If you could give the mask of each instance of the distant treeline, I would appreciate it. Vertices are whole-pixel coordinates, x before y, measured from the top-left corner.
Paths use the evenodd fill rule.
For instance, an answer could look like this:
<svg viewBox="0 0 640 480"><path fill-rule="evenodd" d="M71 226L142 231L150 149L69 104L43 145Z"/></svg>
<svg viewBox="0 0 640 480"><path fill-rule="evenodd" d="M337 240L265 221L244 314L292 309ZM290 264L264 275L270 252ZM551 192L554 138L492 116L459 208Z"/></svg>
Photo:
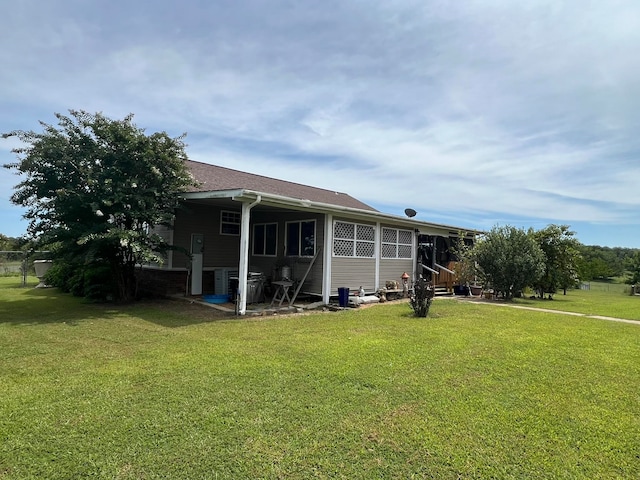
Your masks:
<svg viewBox="0 0 640 480"><path fill-rule="evenodd" d="M580 251L581 257L578 262L578 274L581 281L598 280L596 279L605 280L615 277L623 277L628 270L629 264L636 253L639 249L616 247L608 247L580 245Z"/></svg>
<svg viewBox="0 0 640 480"><path fill-rule="evenodd" d="M581 257L578 262L578 274L581 281L600 280L610 279L614 277L623 277L627 271L630 263L633 257L640 249L616 247L610 247L579 245ZM23 250L27 243L25 239L6 236L0 233L0 251L14 251Z"/></svg>
<svg viewBox="0 0 640 480"><path fill-rule="evenodd" d="M27 242L24 238L19 238L9 237L0 233L0 251L19 251L23 249Z"/></svg>

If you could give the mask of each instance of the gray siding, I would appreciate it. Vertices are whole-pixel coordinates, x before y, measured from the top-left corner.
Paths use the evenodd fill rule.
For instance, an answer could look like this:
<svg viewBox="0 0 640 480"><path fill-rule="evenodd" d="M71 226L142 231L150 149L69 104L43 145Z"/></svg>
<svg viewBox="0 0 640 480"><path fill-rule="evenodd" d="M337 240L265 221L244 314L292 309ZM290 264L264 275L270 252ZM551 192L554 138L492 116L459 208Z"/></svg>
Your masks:
<svg viewBox="0 0 640 480"><path fill-rule="evenodd" d="M385 287L386 281L396 281L402 286L402 279L401 277L404 272L408 272L411 281L414 277L413 268L413 260L409 259L382 259L380 263L380 288Z"/></svg>
<svg viewBox="0 0 640 480"><path fill-rule="evenodd" d="M408 273L412 282L414 274L416 250L415 239L415 234L412 233L412 237L414 242L411 259L397 259L381 258L379 274L380 288L385 287L386 281L391 280L399 282L402 286L402 279L401 277L404 272ZM386 227L391 228L395 228L401 230L410 230L405 227L386 223L381 225L381 230Z"/></svg>
<svg viewBox="0 0 640 480"><path fill-rule="evenodd" d="M191 235L195 233L204 234L204 256L203 260L205 268L234 266L239 264L239 254L240 236L220 235L220 213L222 209L207 205L195 204L188 204L177 213L174 225L174 245L190 250ZM173 268L188 268L188 257L180 252L173 252Z"/></svg>
<svg viewBox="0 0 640 480"><path fill-rule="evenodd" d="M370 293L375 291L377 287L375 280L376 262L376 258L366 258L344 257L334 256L332 250L331 287L331 295L337 296L339 287L348 287L352 292L358 290L361 285L366 292ZM375 224L368 222L364 222L343 217L334 217L333 222L340 221L344 222L375 226Z"/></svg>
<svg viewBox="0 0 640 480"><path fill-rule="evenodd" d="M332 257L332 264L331 287L331 295L337 295L339 287L348 287L352 292L357 291L360 286L364 288L366 292L370 293L376 290L375 279L375 259L371 258L356 258Z"/></svg>

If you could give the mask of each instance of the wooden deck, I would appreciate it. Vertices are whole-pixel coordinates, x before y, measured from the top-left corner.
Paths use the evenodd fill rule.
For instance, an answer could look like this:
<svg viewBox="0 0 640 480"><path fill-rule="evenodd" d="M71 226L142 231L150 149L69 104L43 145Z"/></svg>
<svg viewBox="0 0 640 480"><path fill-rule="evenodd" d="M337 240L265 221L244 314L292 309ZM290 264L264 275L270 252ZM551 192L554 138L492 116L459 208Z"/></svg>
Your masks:
<svg viewBox="0 0 640 480"><path fill-rule="evenodd" d="M453 286L457 284L457 276L444 270L440 270L439 275L434 275L435 279L435 287L439 287L446 288L448 292L453 292ZM457 262L451 261L444 265L449 270L455 271Z"/></svg>

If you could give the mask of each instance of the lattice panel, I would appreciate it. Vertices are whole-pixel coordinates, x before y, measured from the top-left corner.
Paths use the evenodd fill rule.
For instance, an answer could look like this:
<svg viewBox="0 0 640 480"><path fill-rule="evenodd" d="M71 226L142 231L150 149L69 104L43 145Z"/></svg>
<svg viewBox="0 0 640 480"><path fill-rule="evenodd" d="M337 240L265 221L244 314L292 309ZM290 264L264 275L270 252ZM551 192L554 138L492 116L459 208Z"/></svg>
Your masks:
<svg viewBox="0 0 640 480"><path fill-rule="evenodd" d="M388 243L396 243L397 241L397 230L395 229L383 228L383 230L382 241Z"/></svg>
<svg viewBox="0 0 640 480"><path fill-rule="evenodd" d="M334 239L333 245L334 247L334 256L353 256L354 241L350 240L346 240Z"/></svg>
<svg viewBox="0 0 640 480"><path fill-rule="evenodd" d="M394 244L383 244L382 247L382 257L385 258L396 258L396 245Z"/></svg>
<svg viewBox="0 0 640 480"><path fill-rule="evenodd" d="M355 224L346 223L342 222L335 222L334 227L334 238L351 239L355 239Z"/></svg>
<svg viewBox="0 0 640 480"><path fill-rule="evenodd" d="M399 230L398 233L399 234L398 243L407 245L411 245L412 241L413 235L411 231L403 230Z"/></svg>
<svg viewBox="0 0 640 480"><path fill-rule="evenodd" d="M398 258L406 258L404 259L412 258L412 247L409 245L399 245L398 248Z"/></svg>
<svg viewBox="0 0 640 480"><path fill-rule="evenodd" d="M375 244L367 242L357 242L356 245L356 257L373 257L375 252Z"/></svg>
<svg viewBox="0 0 640 480"><path fill-rule="evenodd" d="M359 225L357 227L357 240L360 240L374 242L375 240L375 230L373 226Z"/></svg>

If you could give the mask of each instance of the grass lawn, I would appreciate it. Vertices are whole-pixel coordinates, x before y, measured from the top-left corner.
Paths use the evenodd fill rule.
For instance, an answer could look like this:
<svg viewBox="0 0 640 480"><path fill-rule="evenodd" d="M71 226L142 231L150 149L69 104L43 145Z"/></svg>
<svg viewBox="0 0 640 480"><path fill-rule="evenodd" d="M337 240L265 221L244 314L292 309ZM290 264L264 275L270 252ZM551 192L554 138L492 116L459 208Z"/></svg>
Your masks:
<svg viewBox="0 0 640 480"><path fill-rule="evenodd" d="M567 295L563 295L561 291L554 295L552 300L531 299L527 298L514 299L514 304L538 307L547 309L568 311L592 315L608 316L634 320L640 320L640 296L631 296L625 289L630 289L628 285L591 282L591 290L568 290Z"/></svg>
<svg viewBox="0 0 640 480"><path fill-rule="evenodd" d="M428 319L414 319L407 304L389 304L342 312L236 319L215 318L207 308L175 302L148 303L131 306L92 305L49 289L22 289L0 277L0 479L114 478L119 479L181 478L391 478L535 478L640 478L640 326L454 301L435 301Z"/></svg>

